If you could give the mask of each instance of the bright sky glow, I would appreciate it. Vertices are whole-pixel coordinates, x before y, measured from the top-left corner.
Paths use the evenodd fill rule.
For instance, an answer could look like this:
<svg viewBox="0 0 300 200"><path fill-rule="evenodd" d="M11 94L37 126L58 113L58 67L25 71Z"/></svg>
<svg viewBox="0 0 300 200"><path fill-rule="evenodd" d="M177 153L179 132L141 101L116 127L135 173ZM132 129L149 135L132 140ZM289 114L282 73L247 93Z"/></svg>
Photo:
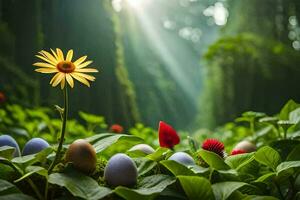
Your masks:
<svg viewBox="0 0 300 200"><path fill-rule="evenodd" d="M134 9L142 9L145 5L146 0L123 0L126 1L127 4Z"/></svg>
<svg viewBox="0 0 300 200"><path fill-rule="evenodd" d="M120 12L122 9L122 0L112 0L112 5L113 9L117 12Z"/></svg>
<svg viewBox="0 0 300 200"><path fill-rule="evenodd" d="M177 48L183 48L179 57L177 49L176 51L176 45L170 44L170 40L163 38L164 35L160 33L154 18L149 14L147 9L152 1L153 0L112 0L112 6L116 12L125 11L129 12L135 16L135 19L139 21L140 28L143 30L144 37L149 39L149 41L153 41L150 45L154 52L156 52L158 56L160 56L165 68L171 76L173 80L177 82L179 86L186 92L182 95L191 103L195 105L197 100L198 88L194 81L186 71L185 61L179 60L183 58L190 60L196 59L193 50L188 49L184 46L177 46ZM202 32L200 28L195 27L188 25L184 27L177 27L176 22L169 19L164 19L162 22L163 27L167 29L176 31L181 38L195 43L199 42L202 36ZM219 2L209 7L204 11L204 15L209 17L216 25L225 25L227 21L228 12L222 3ZM189 3L198 0L181 0L180 2L184 4L189 4ZM185 19L186 24L190 24L192 20L187 17ZM162 9L159 5L157 9Z"/></svg>
<svg viewBox="0 0 300 200"><path fill-rule="evenodd" d="M219 2L218 2L211 6L210 6L204 10L203 14L206 16L214 17L213 18L214 20L216 25L222 26L226 24L227 22L228 12L226 8L224 7L223 3Z"/></svg>
<svg viewBox="0 0 300 200"><path fill-rule="evenodd" d="M117 12L120 12L122 10L123 6L127 6L135 10L141 10L146 7L150 0L112 0L112 5L113 9Z"/></svg>
<svg viewBox="0 0 300 200"><path fill-rule="evenodd" d="M135 13L138 17L136 18L140 20L143 29L146 34L147 37L152 41L153 41L152 46L161 57L162 60L165 64L166 69L174 79L183 89L186 93L186 99L187 98L192 101L191 102L195 104L196 102L195 94L197 93L197 89L192 81L185 71L184 66L180 65L180 64L177 59L172 50L166 42L159 34L156 30L155 25L153 21L151 16L149 16L146 12L142 12L142 9L137 9ZM142 1L147 2L147 0ZM134 0L129 0L132 1L136 1ZM138 1L140 0L135 0Z"/></svg>

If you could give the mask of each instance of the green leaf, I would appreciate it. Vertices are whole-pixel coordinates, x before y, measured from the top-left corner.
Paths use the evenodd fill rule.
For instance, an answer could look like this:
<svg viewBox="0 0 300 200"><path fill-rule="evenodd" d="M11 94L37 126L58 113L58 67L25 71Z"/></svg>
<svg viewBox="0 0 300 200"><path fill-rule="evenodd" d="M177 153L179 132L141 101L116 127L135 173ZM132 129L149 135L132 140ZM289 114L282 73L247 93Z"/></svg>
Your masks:
<svg viewBox="0 0 300 200"><path fill-rule="evenodd" d="M257 179L259 175L257 172L259 171L261 166L260 165L255 159L254 155L253 157L243 163L236 169L238 172L241 179L242 180L245 182L248 182L253 181Z"/></svg>
<svg viewBox="0 0 300 200"><path fill-rule="evenodd" d="M289 117L289 121L290 121L295 124L300 122L300 108L298 108L296 109L291 112L290 111Z"/></svg>
<svg viewBox="0 0 300 200"><path fill-rule="evenodd" d="M204 150L203 150L198 151L198 152L202 159L211 167L218 170L225 170L230 169L228 165L223 161L225 160L218 155L213 152L208 151Z"/></svg>
<svg viewBox="0 0 300 200"><path fill-rule="evenodd" d="M267 135L270 133L272 133L273 127L272 125L269 125L255 132L255 138L259 138Z"/></svg>
<svg viewBox="0 0 300 200"><path fill-rule="evenodd" d="M145 153L140 150L131 150L129 149L126 153L129 157L134 158L135 158L138 157L136 158L146 157L148 154Z"/></svg>
<svg viewBox="0 0 300 200"><path fill-rule="evenodd" d="M99 116L87 113L80 111L79 114L80 117L88 123L94 124L98 124L105 123L105 118L103 116Z"/></svg>
<svg viewBox="0 0 300 200"><path fill-rule="evenodd" d="M101 199L111 194L113 192L108 188L107 188L99 186L97 182L93 179L78 172L71 172L73 171L66 173L55 173L50 175L49 178L49 183L63 187L65 187L73 196L82 198L88 200Z"/></svg>
<svg viewBox="0 0 300 200"><path fill-rule="evenodd" d="M213 200L215 199L213 193L212 188L210 182L206 178L193 176L178 176L178 178L184 191L188 198L189 199L198 199Z"/></svg>
<svg viewBox="0 0 300 200"><path fill-rule="evenodd" d="M281 164L277 166L276 170L277 174L278 175L283 172L290 169L295 168L296 168L300 167L300 161L285 161L287 162L282 162Z"/></svg>
<svg viewBox="0 0 300 200"><path fill-rule="evenodd" d="M141 200L141 199L145 200L149 199L153 199L160 193L168 186L176 182L176 178L165 175L160 174L158 175L154 175L146 177L139 181L137 189L131 189L126 187L120 186L119 186L114 190L116 194L127 200Z"/></svg>
<svg viewBox="0 0 300 200"><path fill-rule="evenodd" d="M157 200L187 200L186 196L182 192L178 192L178 189L176 187L170 188L172 187L168 187L162 191L159 195L159 197L157 197Z"/></svg>
<svg viewBox="0 0 300 200"><path fill-rule="evenodd" d="M16 157L11 160L12 162L13 163L17 165L23 169L24 169L28 166L33 164L37 162L35 155L28 155L24 156Z"/></svg>
<svg viewBox="0 0 300 200"><path fill-rule="evenodd" d="M203 176L205 176L210 171L209 168L202 167L197 165L192 165L188 166L189 169L196 174Z"/></svg>
<svg viewBox="0 0 300 200"><path fill-rule="evenodd" d="M107 137L109 137L113 135L117 135L116 134L106 133L99 133L101 134L97 134L87 138L85 138L85 140L92 144L96 143L98 141L103 139Z"/></svg>
<svg viewBox="0 0 300 200"><path fill-rule="evenodd" d="M129 135L123 134L117 134L103 133L91 137L86 139L95 147L96 153L99 153L105 150L110 147L113 148L113 146L117 146L119 145L118 142L122 141L126 141L126 146L128 149L132 146L139 143L143 142L144 141L140 138L136 136Z"/></svg>
<svg viewBox="0 0 300 200"><path fill-rule="evenodd" d="M36 154L28 155L24 156L16 157L11 160L12 162L13 163L20 167L20 168L24 169L29 166L35 164L33 163L41 162L43 162L42 163L46 161L48 155L53 152L53 150L50 146L49 148L44 149L40 152Z"/></svg>
<svg viewBox="0 0 300 200"><path fill-rule="evenodd" d="M242 115L242 117L236 118L236 120L234 121L239 122L250 122L257 118L260 118L266 116L266 114L264 113L259 112L247 111L248 112L244 112Z"/></svg>
<svg viewBox="0 0 300 200"><path fill-rule="evenodd" d="M262 117L266 115L265 113L259 112L258 112L249 111L245 112L241 115L244 117L251 118L255 118Z"/></svg>
<svg viewBox="0 0 300 200"><path fill-rule="evenodd" d="M272 172L268 173L267 173L261 176L256 180L254 181L256 182L260 182L265 183L269 181L272 177L276 176L276 173Z"/></svg>
<svg viewBox="0 0 300 200"><path fill-rule="evenodd" d="M28 177L36 173L40 175L46 177L44 178L48 179L48 172L45 168L38 166L28 166L26 169L26 174L25 174L21 177L13 182L15 182L15 183L19 182Z"/></svg>
<svg viewBox="0 0 300 200"><path fill-rule="evenodd" d="M158 148L155 152L147 156L147 158L148 158L155 161L160 161L165 159L168 155L172 153L172 151L170 149L166 148Z"/></svg>
<svg viewBox="0 0 300 200"><path fill-rule="evenodd" d="M277 198L270 196L260 196L253 195L249 196L243 199L244 200L279 200Z"/></svg>
<svg viewBox="0 0 300 200"><path fill-rule="evenodd" d="M289 116L292 111L300 107L300 105L293 101L294 100L289 100L285 105L280 112L279 117L282 120L289 120Z"/></svg>
<svg viewBox="0 0 300 200"><path fill-rule="evenodd" d="M32 197L24 194L18 193L14 193L16 194L11 194L0 196L0 200L34 200L36 199Z"/></svg>
<svg viewBox="0 0 300 200"><path fill-rule="evenodd" d="M259 120L259 122L264 123L268 123L274 125L276 125L279 119L278 117L272 117L266 116L268 117L264 117Z"/></svg>
<svg viewBox="0 0 300 200"><path fill-rule="evenodd" d="M278 152L272 148L268 146L267 146L260 148L255 154L255 160L264 165L265 165L269 167L275 171L276 167L277 167L281 160L280 156Z"/></svg>
<svg viewBox="0 0 300 200"><path fill-rule="evenodd" d="M7 146L4 146L0 147L0 157L6 158L7 159L11 159L15 150L15 148L13 147Z"/></svg>
<svg viewBox="0 0 300 200"><path fill-rule="evenodd" d="M135 158L133 159L135 162L137 166L138 171L138 175L141 176L143 176L153 169L157 164L155 161L149 160L151 159L140 157L142 158Z"/></svg>
<svg viewBox="0 0 300 200"><path fill-rule="evenodd" d="M276 150L280 155L283 160L285 160L290 152L294 149L293 148L300 144L300 141L296 140L285 139L281 140L278 140L274 141L269 144L272 148L276 149Z"/></svg>
<svg viewBox="0 0 300 200"><path fill-rule="evenodd" d="M237 171L235 169L232 169L228 170L219 170L215 171L216 173L217 171L218 181L239 181L240 179L238 175L239 175Z"/></svg>
<svg viewBox="0 0 300 200"><path fill-rule="evenodd" d="M195 173L187 167L186 166L179 163L175 161L171 160L163 160L165 161L161 161L160 164L161 164L167 169L174 175L176 176L181 175L195 175Z"/></svg>
<svg viewBox="0 0 300 200"><path fill-rule="evenodd" d="M225 159L225 163L228 164L231 168L236 169L240 168L241 164L242 165L251 159L252 159L252 158L254 154L254 152L250 153L247 153L241 154L230 156L229 156Z"/></svg>
<svg viewBox="0 0 300 200"><path fill-rule="evenodd" d="M47 161L47 157L54 151L52 147L47 147L49 148L44 149L38 153L34 155L36 156L35 157L37 161L42 163Z"/></svg>
<svg viewBox="0 0 300 200"><path fill-rule="evenodd" d="M0 179L0 195L3 195L15 193L20 193L19 189L16 186L9 182L5 180Z"/></svg>
<svg viewBox="0 0 300 200"><path fill-rule="evenodd" d="M233 192L246 185L247 185L247 183L241 182L219 182L221 183L216 183L212 185L212 187L216 200L224 200L228 198Z"/></svg>
<svg viewBox="0 0 300 200"><path fill-rule="evenodd" d="M241 192L237 190L231 194L229 199L232 200L243 200L249 195L244 194Z"/></svg>
<svg viewBox="0 0 300 200"><path fill-rule="evenodd" d="M0 158L0 163L1 163L8 166L15 171L15 172L20 173L22 172L20 168L12 163L12 162L5 158L1 157Z"/></svg>
<svg viewBox="0 0 300 200"><path fill-rule="evenodd" d="M195 152L199 149L199 145L195 139L189 136L187 136L188 143L191 151L192 152L194 153Z"/></svg>
<svg viewBox="0 0 300 200"><path fill-rule="evenodd" d="M293 148L293 149L288 155L286 160L289 161L293 161L300 160L300 153L299 155L300 149L300 145L297 145L297 146Z"/></svg>

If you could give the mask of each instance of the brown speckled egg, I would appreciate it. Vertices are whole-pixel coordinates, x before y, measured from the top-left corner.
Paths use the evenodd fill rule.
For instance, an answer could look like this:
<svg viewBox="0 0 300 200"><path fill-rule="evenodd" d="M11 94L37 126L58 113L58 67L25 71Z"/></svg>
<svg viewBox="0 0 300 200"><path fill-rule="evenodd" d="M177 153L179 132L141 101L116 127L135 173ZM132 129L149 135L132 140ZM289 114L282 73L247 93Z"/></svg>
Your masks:
<svg viewBox="0 0 300 200"><path fill-rule="evenodd" d="M239 142L234 148L234 149L238 149L246 151L248 153L256 151L257 148L256 145L255 145L252 143L246 140Z"/></svg>
<svg viewBox="0 0 300 200"><path fill-rule="evenodd" d="M96 166L96 160L97 162L96 156L96 152L93 146L85 140L82 139L78 139L73 142L69 147L66 153L66 162L71 162L75 168L83 172L87 173L91 173L95 170Z"/></svg>

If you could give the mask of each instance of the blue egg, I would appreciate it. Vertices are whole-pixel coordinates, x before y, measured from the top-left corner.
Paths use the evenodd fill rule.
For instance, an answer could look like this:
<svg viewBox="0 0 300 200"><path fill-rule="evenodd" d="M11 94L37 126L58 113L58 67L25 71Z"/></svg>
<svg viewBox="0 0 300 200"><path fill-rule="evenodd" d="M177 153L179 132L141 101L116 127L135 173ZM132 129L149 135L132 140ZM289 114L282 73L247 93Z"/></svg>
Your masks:
<svg viewBox="0 0 300 200"><path fill-rule="evenodd" d="M139 144L134 146L128 151L141 151L146 154L151 154L155 152L155 150L150 146L146 144Z"/></svg>
<svg viewBox="0 0 300 200"><path fill-rule="evenodd" d="M129 187L134 186L137 182L137 177L138 175L136 166L132 159L128 156L126 154L118 153L109 159L104 171L104 178L107 184L114 187L119 186L125 186Z"/></svg>
<svg viewBox="0 0 300 200"><path fill-rule="evenodd" d="M24 156L26 155L35 154L39 152L48 147L49 147L49 146L48 142L41 138L34 138L30 140L25 144L25 145L23 149L22 155Z"/></svg>
<svg viewBox="0 0 300 200"><path fill-rule="evenodd" d="M170 158L169 156L168 160L172 160L184 165L194 165L195 163L194 159L188 154L184 152L176 152L178 153L174 153Z"/></svg>
<svg viewBox="0 0 300 200"><path fill-rule="evenodd" d="M15 150L13 154L14 157L20 156L20 151L18 143L16 142L14 138L8 135L1 135L0 138L0 147L4 146L8 146L16 148L15 149Z"/></svg>

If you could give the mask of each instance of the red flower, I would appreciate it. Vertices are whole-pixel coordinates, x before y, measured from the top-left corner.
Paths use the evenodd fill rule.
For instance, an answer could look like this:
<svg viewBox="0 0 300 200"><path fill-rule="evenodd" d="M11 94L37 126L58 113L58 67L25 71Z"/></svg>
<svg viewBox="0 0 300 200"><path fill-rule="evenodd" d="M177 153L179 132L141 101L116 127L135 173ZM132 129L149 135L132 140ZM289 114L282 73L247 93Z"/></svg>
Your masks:
<svg viewBox="0 0 300 200"><path fill-rule="evenodd" d="M113 124L110 128L110 131L114 133L122 133L124 129L121 125L117 124Z"/></svg>
<svg viewBox="0 0 300 200"><path fill-rule="evenodd" d="M234 155L248 153L244 150L240 149L234 149L233 151L232 149L231 155Z"/></svg>
<svg viewBox="0 0 300 200"><path fill-rule="evenodd" d="M224 144L219 141L216 139L207 139L203 142L202 147L203 149L209 151L213 152L217 154L222 157L224 157Z"/></svg>
<svg viewBox="0 0 300 200"><path fill-rule="evenodd" d="M162 121L160 121L159 124L159 131L158 129L159 135L159 142L161 147L164 147L172 149L172 148L180 142L180 139L178 135L174 129L169 125Z"/></svg>
<svg viewBox="0 0 300 200"><path fill-rule="evenodd" d="M6 97L4 93L2 92L0 92L0 104L1 104L5 103L6 99Z"/></svg>

